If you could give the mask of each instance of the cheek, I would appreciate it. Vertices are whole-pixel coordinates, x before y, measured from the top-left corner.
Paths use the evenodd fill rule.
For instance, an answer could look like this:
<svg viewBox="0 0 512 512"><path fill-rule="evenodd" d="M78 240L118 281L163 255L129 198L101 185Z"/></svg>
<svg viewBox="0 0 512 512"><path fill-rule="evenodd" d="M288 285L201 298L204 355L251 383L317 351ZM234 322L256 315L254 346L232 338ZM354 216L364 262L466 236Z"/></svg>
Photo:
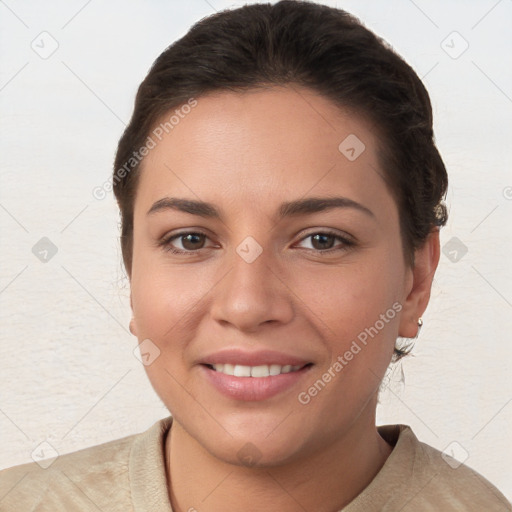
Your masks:
<svg viewBox="0 0 512 512"><path fill-rule="evenodd" d="M398 331L398 322L401 305L399 301L397 281L399 274L395 265L384 257L363 264L315 271L314 284L304 285L301 294L310 298L308 305L312 320L323 333L323 340L331 357L319 368L320 380L317 374L302 391L299 400L301 404L305 403L316 414L321 415L328 409L331 425L337 425L348 417L357 415L377 390L389 364ZM301 276L302 282L308 281L307 276Z"/></svg>
<svg viewBox="0 0 512 512"><path fill-rule="evenodd" d="M137 324L139 338L143 336L155 339L162 343L166 340L174 340L179 343L182 339L177 333L187 332L187 327L190 327L190 321L206 296L213 283L212 279L206 274L206 269L195 266L193 271L171 265L165 261L165 256L141 249L138 253L134 252L135 257L133 266L131 286L133 309Z"/></svg>
<svg viewBox="0 0 512 512"><path fill-rule="evenodd" d="M137 327L137 335L140 341L148 339L157 346L158 355L151 363L143 366L156 393L174 415L180 412L175 410L175 404L186 403L191 399L183 390L189 388L188 382L187 363L184 359L187 345L195 336L195 330L193 318L201 297L204 293L196 282L191 280L185 273L153 264L142 265L140 260L134 268L131 285L133 309Z"/></svg>
<svg viewBox="0 0 512 512"><path fill-rule="evenodd" d="M397 329L398 317L395 304L400 298L400 267L382 251L380 255L374 253L372 257L342 266L312 269L310 273L303 272L292 287L297 290L300 297L307 297L306 303L315 317L322 322L332 343L333 347L342 350L347 343L378 322L378 326L386 334ZM379 321L382 315L386 315L384 328Z"/></svg>
<svg viewBox="0 0 512 512"><path fill-rule="evenodd" d="M174 334L183 331L198 304L199 299L204 293L200 283L200 278L196 275L193 281L185 273L174 270L165 270L154 265L149 267L140 274L135 273L132 282L132 297L134 314L137 320L138 335L154 339L161 343L166 339L178 339Z"/></svg>

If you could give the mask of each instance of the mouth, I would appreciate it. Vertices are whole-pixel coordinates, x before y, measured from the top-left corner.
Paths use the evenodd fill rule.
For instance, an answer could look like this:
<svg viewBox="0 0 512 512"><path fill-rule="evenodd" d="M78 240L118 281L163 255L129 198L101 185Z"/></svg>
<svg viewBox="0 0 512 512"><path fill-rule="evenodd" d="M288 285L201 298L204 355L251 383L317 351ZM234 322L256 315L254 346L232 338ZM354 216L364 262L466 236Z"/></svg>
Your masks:
<svg viewBox="0 0 512 512"><path fill-rule="evenodd" d="M310 372L313 363L297 365L262 364L255 366L251 366L226 363L200 363L201 374L207 383L227 398L238 401L251 402L267 400L286 391L290 392L295 388L304 387L303 378Z"/></svg>
<svg viewBox="0 0 512 512"><path fill-rule="evenodd" d="M301 365L290 365L268 364L253 366L242 365L240 364L221 363L219 364L204 364L202 365L216 372L235 377L243 377L264 378L284 374L297 372L307 367L311 367L313 363L309 363Z"/></svg>

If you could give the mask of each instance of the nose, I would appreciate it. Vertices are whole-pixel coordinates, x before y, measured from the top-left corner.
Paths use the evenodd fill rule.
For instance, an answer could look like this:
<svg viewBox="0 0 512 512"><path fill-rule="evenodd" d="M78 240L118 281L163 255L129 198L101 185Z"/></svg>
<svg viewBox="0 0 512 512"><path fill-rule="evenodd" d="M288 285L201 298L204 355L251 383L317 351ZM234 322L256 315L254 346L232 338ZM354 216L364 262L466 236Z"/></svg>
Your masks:
<svg viewBox="0 0 512 512"><path fill-rule="evenodd" d="M293 294L286 284L286 268L278 262L276 255L271 254L270 249L265 249L253 260L259 250L255 253L256 247L254 241L249 240L247 244L241 243L230 259L231 266L218 285L211 307L211 314L214 320L223 324L229 324L241 331L248 332L256 332L262 324L273 322L277 325L289 323L294 316L293 299Z"/></svg>

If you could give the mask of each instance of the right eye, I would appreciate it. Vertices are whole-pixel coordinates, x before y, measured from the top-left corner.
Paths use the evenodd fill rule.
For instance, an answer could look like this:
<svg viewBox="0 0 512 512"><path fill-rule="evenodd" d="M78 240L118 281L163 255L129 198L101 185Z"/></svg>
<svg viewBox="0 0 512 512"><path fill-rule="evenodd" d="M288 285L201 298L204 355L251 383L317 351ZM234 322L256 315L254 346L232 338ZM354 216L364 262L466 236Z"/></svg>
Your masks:
<svg viewBox="0 0 512 512"><path fill-rule="evenodd" d="M209 237L205 233L196 231L190 231L188 232L182 232L165 238L159 243L163 248L166 251L176 254L193 254L203 248L204 239ZM171 243L179 239L183 249L177 248Z"/></svg>

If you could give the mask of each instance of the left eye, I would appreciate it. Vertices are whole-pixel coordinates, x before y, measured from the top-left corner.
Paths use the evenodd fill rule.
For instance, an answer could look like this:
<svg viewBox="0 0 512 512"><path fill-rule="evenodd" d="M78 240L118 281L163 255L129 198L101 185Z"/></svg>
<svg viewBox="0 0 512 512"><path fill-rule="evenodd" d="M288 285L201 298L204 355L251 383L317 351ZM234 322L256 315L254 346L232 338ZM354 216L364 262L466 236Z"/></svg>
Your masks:
<svg viewBox="0 0 512 512"><path fill-rule="evenodd" d="M341 250L350 246L354 244L352 241L335 233L331 232L318 232L307 235L301 240L304 241L311 238L313 249L322 252L326 252L332 250ZM333 247L334 240L338 240L342 242L338 247Z"/></svg>

